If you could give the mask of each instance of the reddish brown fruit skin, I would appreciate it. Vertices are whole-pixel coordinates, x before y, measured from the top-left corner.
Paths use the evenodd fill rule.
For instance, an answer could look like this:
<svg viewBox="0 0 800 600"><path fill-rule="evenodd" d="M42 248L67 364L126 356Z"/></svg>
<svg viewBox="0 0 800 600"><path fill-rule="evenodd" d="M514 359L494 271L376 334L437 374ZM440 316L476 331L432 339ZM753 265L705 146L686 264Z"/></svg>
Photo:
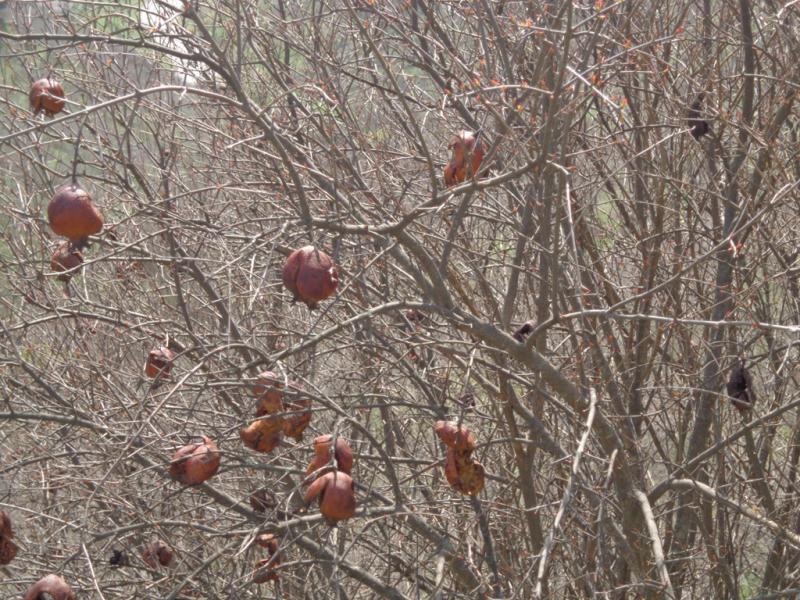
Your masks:
<svg viewBox="0 0 800 600"><path fill-rule="evenodd" d="M355 513L356 505L354 483L351 477L342 471L330 472L315 480L309 487L304 497L305 504L309 504L319 496L320 511L329 522L338 522L352 517Z"/></svg>
<svg viewBox="0 0 800 600"><path fill-rule="evenodd" d="M294 251L287 260L283 269L283 284L293 295L294 300L303 301L312 311L322 301L334 294L338 286L338 274L332 259L326 254L317 250L312 246L307 246Z"/></svg>
<svg viewBox="0 0 800 600"><path fill-rule="evenodd" d="M84 245L88 236L98 233L102 230L104 221L102 215L92 201L88 193L76 184L71 184L59 188L48 205L48 220L51 228L56 234L67 238L76 245Z"/></svg>
<svg viewBox="0 0 800 600"><path fill-rule="evenodd" d="M47 116L52 116L62 111L65 105L64 94L63 88L56 80L49 78L44 78L32 84L29 94L29 100L35 116L43 110Z"/></svg>
<svg viewBox="0 0 800 600"><path fill-rule="evenodd" d="M256 563L256 570L253 577L253 583L259 584L264 583L278 579L278 574L275 569L281 562L277 559L273 560L269 557L261 560ZM269 564L269 567L265 566Z"/></svg>
<svg viewBox="0 0 800 600"><path fill-rule="evenodd" d="M150 378L155 378L159 376L165 377L169 375L172 367L172 363L175 358L175 353L167 347L162 347L150 351L144 369L145 375Z"/></svg>
<svg viewBox="0 0 800 600"><path fill-rule="evenodd" d="M42 578L27 590L23 600L51 600L75 600L75 596L70 587L62 578L54 574L50 574ZM50 597L43 596L45 593L49 593Z"/></svg>
<svg viewBox="0 0 800 600"><path fill-rule="evenodd" d="M470 452L476 448L476 437L464 426L451 421L437 421L435 425L435 432L444 444L451 448L460 451Z"/></svg>
<svg viewBox="0 0 800 600"><path fill-rule="evenodd" d="M330 459L330 451L332 440L332 435L325 435L315 438L314 444L315 455L305 472L307 476L313 472L327 465ZM338 470L350 475L353 465L353 456L351 448L345 439L339 437L336 441L334 452L334 456Z"/></svg>
<svg viewBox="0 0 800 600"><path fill-rule="evenodd" d="M284 416L282 427L284 435L301 442L304 431L310 423L312 416L311 409L311 401L307 398L300 398L290 402L285 402L284 406L284 410L288 412L294 412L295 414Z"/></svg>
<svg viewBox="0 0 800 600"><path fill-rule="evenodd" d="M478 462L471 459L469 452L462 452L449 448L447 452L445 468L445 472L448 482L455 490L468 495L474 496L481 492L485 486L485 474L483 466Z"/></svg>
<svg viewBox="0 0 800 600"><path fill-rule="evenodd" d="M72 272L64 273L80 266L84 260L83 255L79 250L71 249L68 242L61 243L51 257L50 266L52 272L62 273L56 278L67 283L76 272Z"/></svg>
<svg viewBox="0 0 800 600"><path fill-rule="evenodd" d="M485 153L485 147L481 142L476 140L475 133L468 131L460 131L452 140L448 148L453 150L450 161L444 170L444 184L449 187L463 182L478 172Z"/></svg>
<svg viewBox="0 0 800 600"><path fill-rule="evenodd" d="M173 559L173 552L169 545L161 540L158 540L145 547L142 557L146 565L153 569L154 569L159 565L169 567Z"/></svg>
<svg viewBox="0 0 800 600"><path fill-rule="evenodd" d="M14 559L17 553L17 546L11 541L14 536L10 518L6 512L0 510L0 565L7 565Z"/></svg>
<svg viewBox="0 0 800 600"><path fill-rule="evenodd" d="M273 414L281 411L283 407L283 391L284 385L282 379L272 371L264 371L258 375L257 382L252 390L258 401L255 416L262 416L268 414Z"/></svg>
<svg viewBox="0 0 800 600"><path fill-rule="evenodd" d="M190 444L181 448L173 455L169 470L170 477L185 485L197 485L209 479L218 471L221 458L217 445L207 436L202 436L204 444Z"/></svg>
<svg viewBox="0 0 800 600"><path fill-rule="evenodd" d="M283 434L282 427L282 420L278 417L267 417L253 422L248 426L240 430L240 438L246 446L258 452L266 453L270 452L279 445Z"/></svg>

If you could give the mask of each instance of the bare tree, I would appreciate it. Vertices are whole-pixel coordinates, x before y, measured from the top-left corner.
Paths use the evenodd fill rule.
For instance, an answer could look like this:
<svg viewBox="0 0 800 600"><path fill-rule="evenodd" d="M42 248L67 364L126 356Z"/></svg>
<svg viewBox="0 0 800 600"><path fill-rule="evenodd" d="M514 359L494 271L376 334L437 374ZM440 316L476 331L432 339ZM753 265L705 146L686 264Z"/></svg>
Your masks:
<svg viewBox="0 0 800 600"><path fill-rule="evenodd" d="M752 598L778 598L800 593L799 432L796 336L800 326L797 93L798 5L764 0L677 2L274 0L64 2L9 0L0 4L0 502L13 523L17 556L1 569L0 596L18 598L44 574L60 574L81 598ZM304 503L315 436L345 438L352 449L357 513L332 527L315 503ZM50 258L63 242L48 225L47 206L58 188L74 181L91 196L106 221L67 273ZM293 250L310 245L330 256L339 275L336 291L311 310L283 286L282 267ZM184 486L169 475L172 453L205 435L219 445L220 469L203 484ZM267 452L253 452L239 436L255 420L301 418L309 401L312 419L303 437L285 435ZM44 77L62 84L66 107L52 116L30 110L29 86ZM455 457L433 432L439 419L464 424L475 437L475 448ZM485 488L471 496L447 484L455 466L477 476L478 462L485 470ZM285 397L279 417L257 405L266 370ZM346 473L341 456L323 469Z"/></svg>

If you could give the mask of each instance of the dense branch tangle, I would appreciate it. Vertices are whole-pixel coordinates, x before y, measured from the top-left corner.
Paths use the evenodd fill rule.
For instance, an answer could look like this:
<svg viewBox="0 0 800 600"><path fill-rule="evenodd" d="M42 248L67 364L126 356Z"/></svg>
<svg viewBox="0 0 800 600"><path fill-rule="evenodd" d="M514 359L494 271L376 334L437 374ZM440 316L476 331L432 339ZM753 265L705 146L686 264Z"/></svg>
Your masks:
<svg viewBox="0 0 800 600"><path fill-rule="evenodd" d="M0 507L14 517L20 554L3 572L0 595L18 597L45 572L60 572L78 591L110 598L159 597L413 598L540 597L735 597L797 589L797 404L798 249L795 6L742 1L657 3L468 1L330 2L273 1L68 3L15 0L0 12L0 286L0 414ZM237 433L253 413L252 383L267 367L303 384L315 407L310 432L264 456L243 448ZM355 450L359 512L334 530L299 502L313 434L346 436ZM65 293L48 266L56 241L43 217L48 200L75 173L107 217ZM279 275L286 255L310 243L333 256L340 274L338 293L313 312L291 302ZM472 500L451 490L443 477L444 456L432 433L441 418L465 422L480 440L474 455L487 468L486 490ZM200 489L182 489L163 470L174 449L211 435L224 453L221 471ZM454 134L478 130L488 152L478 177L445 189L441 176ZM66 89L67 110L52 118L33 118L27 107L28 84L50 74ZM759 402L743 420L724 397L724 380L741 356L754 376ZM277 584L253 585L256 532L279 533L283 552ZM141 375L145 356L166 340L178 355L169 379L155 383ZM149 570L138 554L153 539L167 539L178 559L171 570ZM249 494L267 485L278 504L264 515L249 510ZM709 125L705 136L692 137L685 117L691 105ZM107 563L112 549L127 551L132 566L113 570Z"/></svg>

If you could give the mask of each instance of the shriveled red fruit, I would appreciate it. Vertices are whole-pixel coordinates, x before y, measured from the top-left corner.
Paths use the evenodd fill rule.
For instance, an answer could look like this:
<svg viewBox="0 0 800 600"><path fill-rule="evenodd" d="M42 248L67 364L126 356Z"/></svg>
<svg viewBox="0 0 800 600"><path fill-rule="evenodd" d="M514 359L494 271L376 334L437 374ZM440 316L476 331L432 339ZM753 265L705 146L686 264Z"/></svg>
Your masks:
<svg viewBox="0 0 800 600"><path fill-rule="evenodd" d="M154 569L159 565L169 567L173 559L173 552L169 545L161 540L159 540L145 546L142 557L146 565L153 569Z"/></svg>
<svg viewBox="0 0 800 600"><path fill-rule="evenodd" d="M9 515L4 511L0 511L0 565L5 565L10 563L15 557L17 553L17 547L12 540L14 536Z"/></svg>
<svg viewBox="0 0 800 600"><path fill-rule="evenodd" d="M253 389L253 392L257 399L256 416L260 416L277 413L283 411L283 392L284 386L283 379L271 371L265 371L259 374L255 385Z"/></svg>
<svg viewBox="0 0 800 600"><path fill-rule="evenodd" d="M435 431L438 436L445 445L456 450L470 452L476 448L476 437L463 425L459 426L457 423L450 421L437 421L435 425Z"/></svg>
<svg viewBox="0 0 800 600"><path fill-rule="evenodd" d="M304 501L308 506L314 499L319 498L320 511L329 522L336 522L350 518L355 514L356 505L354 483L350 475L341 471L327 473L313 482L309 487L304 496Z"/></svg>
<svg viewBox="0 0 800 600"><path fill-rule="evenodd" d="M79 248L85 245L88 237L101 231L104 223L102 215L94 204L88 193L76 184L74 183L62 187L58 189L48 205L48 220L51 228L56 234L67 238Z"/></svg>
<svg viewBox="0 0 800 600"><path fill-rule="evenodd" d="M50 574L43 577L28 589L23 600L75 600L75 596L69 585L60 577L54 574ZM49 593L49 596L44 595Z"/></svg>
<svg viewBox="0 0 800 600"><path fill-rule="evenodd" d="M315 455L311 462L306 469L306 476L328 464L330 460L330 452L332 441L332 435L322 435L314 439L314 447ZM337 436L334 452L334 456L338 470L350 475L353 465L353 456L351 448L345 439Z"/></svg>
<svg viewBox="0 0 800 600"><path fill-rule="evenodd" d="M270 556L277 552L279 539L275 534L269 533L265 533L257 536L255 542L260 546L268 549Z"/></svg>
<svg viewBox="0 0 800 600"><path fill-rule="evenodd" d="M310 398L297 398L291 401L287 400L284 403L284 411L295 413L284 416L282 426L284 435L292 438L298 441L302 440L304 430L306 429L312 419L311 402Z"/></svg>
<svg viewBox="0 0 800 600"><path fill-rule="evenodd" d="M468 495L474 496L484 489L485 483L485 472L483 466L478 462L472 459L469 452L463 452L448 448L445 466L445 474L448 482L455 490Z"/></svg>
<svg viewBox="0 0 800 600"><path fill-rule="evenodd" d="M175 353L167 347L160 347L149 352L144 369L145 375L150 378L155 378L159 376L166 377L170 373L175 356Z"/></svg>
<svg viewBox="0 0 800 600"><path fill-rule="evenodd" d="M51 257L50 267L53 272L61 273L57 278L61 281L68 282L77 271L72 271L83 263L83 254L78 250L70 247L69 242L63 242L58 247Z"/></svg>
<svg viewBox="0 0 800 600"><path fill-rule="evenodd" d="M484 144L477 140L477 135L470 131L461 130L452 140L448 147L452 152L451 160L444 169L444 180L447 187L463 182L477 173L482 162L485 152Z"/></svg>
<svg viewBox="0 0 800 600"><path fill-rule="evenodd" d="M274 559L270 558L261 559L256 564L256 569L253 578L253 583L259 584L264 583L278 579L278 574L276 570L280 563L278 558Z"/></svg>
<svg viewBox="0 0 800 600"><path fill-rule="evenodd" d="M64 91L60 83L56 80L52 78L43 78L32 84L29 94L29 99L31 107L35 116L43 110L47 116L51 116L62 111L65 105L65 96Z"/></svg>
<svg viewBox="0 0 800 600"><path fill-rule="evenodd" d="M169 473L172 478L185 485L197 485L207 480L217 473L221 458L217 445L209 437L202 435L203 444L189 444L179 449L173 456L169 469Z"/></svg>
<svg viewBox="0 0 800 600"><path fill-rule="evenodd" d="M282 438L283 432L282 426L283 422L281 418L272 416L254 421L244 428L240 429L240 437L246 446L258 452L266 453L271 451L278 446Z"/></svg>
<svg viewBox="0 0 800 600"><path fill-rule="evenodd" d="M318 303L333 295L338 285L338 275L333 260L325 253L316 249L312 246L307 246L294 251L288 258L283 268L283 284L293 295L295 301L303 301L312 311Z"/></svg>

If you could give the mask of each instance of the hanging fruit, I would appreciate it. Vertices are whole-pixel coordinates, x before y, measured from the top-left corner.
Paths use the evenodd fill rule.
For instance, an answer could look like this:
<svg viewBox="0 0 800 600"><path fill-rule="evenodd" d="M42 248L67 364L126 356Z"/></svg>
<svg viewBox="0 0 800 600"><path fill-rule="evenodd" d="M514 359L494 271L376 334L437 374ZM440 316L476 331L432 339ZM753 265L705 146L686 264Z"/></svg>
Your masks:
<svg viewBox="0 0 800 600"><path fill-rule="evenodd" d="M169 545L168 545L160 539L146 546L143 551L142 558L146 565L152 569L156 569L158 564L167 568L172 563L173 557L173 552Z"/></svg>
<svg viewBox="0 0 800 600"><path fill-rule="evenodd" d="M89 194L73 182L58 189L48 205L48 219L51 229L58 235L68 238L78 250L87 245L88 236L98 233L102 230L104 221L102 215L94 204Z"/></svg>
<svg viewBox="0 0 800 600"><path fill-rule="evenodd" d="M445 464L445 473L447 481L455 490L465 494L474 496L484 489L485 483L485 471L482 465L471 457L473 451L476 447L476 438L466 427L451 421L437 421L434 430L443 443L448 447Z"/></svg>
<svg viewBox="0 0 800 600"><path fill-rule="evenodd" d="M43 577L27 590L23 600L75 600L75 596L69 585L60 577L54 574L50 574ZM49 597L44 595L49 593Z"/></svg>
<svg viewBox="0 0 800 600"><path fill-rule="evenodd" d="M279 552L279 539L275 534L269 533L258 535L256 539L256 544L267 549L270 557L257 561L253 579L253 583L265 583L269 581L278 579L277 567L280 565L281 559Z"/></svg>
<svg viewBox="0 0 800 600"><path fill-rule="evenodd" d="M304 496L304 502L308 505L315 499L319 498L320 511L329 523L335 523L352 517L355 513L356 505L354 483L350 476L342 471L328 472L314 481L309 487Z"/></svg>
<svg viewBox="0 0 800 600"><path fill-rule="evenodd" d="M469 452L459 451L452 448L448 448L446 457L445 468L445 474L448 482L455 490L468 495L474 496L484 489L485 483L485 474L483 466L478 462L472 459Z"/></svg>
<svg viewBox="0 0 800 600"><path fill-rule="evenodd" d="M437 421L435 425L435 431L438 436L445 445L456 450L470 452L476 448L476 437L464 426L451 421Z"/></svg>
<svg viewBox="0 0 800 600"><path fill-rule="evenodd" d="M177 481L188 486L201 484L217 473L220 465L220 453L216 444L209 437L202 435L203 444L189 444L174 452L169 469L170 476Z"/></svg>
<svg viewBox="0 0 800 600"><path fill-rule="evenodd" d="M282 425L284 435L301 442L304 431L310 423L312 417L311 408L311 400L308 398L298 398L292 401L286 401L284 404L284 411L292 414L284 416Z"/></svg>
<svg viewBox="0 0 800 600"><path fill-rule="evenodd" d="M327 465L330 460L330 452L333 439L331 435L322 435L314 439L314 447L315 455L306 470L306 476ZM353 456L352 451L346 440L340 437L337 437L334 450L334 459L338 470L347 474L351 474L353 463Z"/></svg>
<svg viewBox="0 0 800 600"><path fill-rule="evenodd" d="M283 422L280 417L268 416L252 422L246 427L240 429L240 438L246 446L258 452L266 453L270 452L278 446L282 438L283 432Z"/></svg>
<svg viewBox="0 0 800 600"><path fill-rule="evenodd" d="M463 182L477 174L485 153L485 147L478 139L479 134L470 131L462 130L452 139L448 149L452 150L451 160L444 169L444 181L446 186L452 186Z"/></svg>
<svg viewBox="0 0 800 600"><path fill-rule="evenodd" d="M61 84L55 79L48 77L39 80L32 84L29 94L29 99L34 115L38 115L39 112L44 111L46 115L51 117L62 111L65 106L65 95Z"/></svg>
<svg viewBox="0 0 800 600"><path fill-rule="evenodd" d="M163 346L149 352L144 368L145 375L150 378L164 377L168 376L171 370L173 362L176 356L174 352L168 348Z"/></svg>
<svg viewBox="0 0 800 600"><path fill-rule="evenodd" d="M755 393L753 387L752 377L749 372L745 367L744 361L742 361L732 369L726 387L727 394L731 399L733 406L741 413L751 410L756 399Z"/></svg>
<svg viewBox="0 0 800 600"><path fill-rule="evenodd" d="M293 295L294 301L303 301L311 311L316 308L317 304L334 294L338 285L338 274L332 259L326 254L316 249L312 246L307 246L294 251L288 258L285 263L282 276L284 285Z"/></svg>
<svg viewBox="0 0 800 600"><path fill-rule="evenodd" d="M67 282L77 273L76 269L82 265L84 259L83 255L79 250L72 248L68 242L63 242L58 247L51 257L50 265L51 271L61 274L56 279Z"/></svg>
<svg viewBox="0 0 800 600"><path fill-rule="evenodd" d="M15 558L18 549L16 545L12 540L14 536L9 515L4 511L0 511L0 565L7 565Z"/></svg>

